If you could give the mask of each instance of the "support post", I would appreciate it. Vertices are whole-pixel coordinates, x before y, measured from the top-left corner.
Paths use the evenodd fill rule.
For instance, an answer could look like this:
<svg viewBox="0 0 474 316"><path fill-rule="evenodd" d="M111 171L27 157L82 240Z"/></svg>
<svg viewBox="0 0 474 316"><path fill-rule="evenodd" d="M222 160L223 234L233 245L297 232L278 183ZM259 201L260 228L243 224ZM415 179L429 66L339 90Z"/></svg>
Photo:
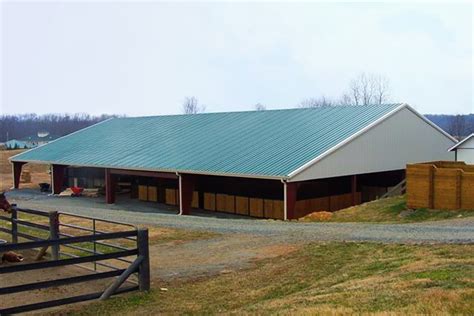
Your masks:
<svg viewBox="0 0 474 316"><path fill-rule="evenodd" d="M118 278L116 278L114 282L104 291L99 300L105 300L115 293L118 288L127 280L130 275L136 272L144 258L140 255Z"/></svg>
<svg viewBox="0 0 474 316"><path fill-rule="evenodd" d="M52 188L52 193L54 194L60 194L63 188L64 177L65 169L68 167L65 165L59 165L53 164L52 167L52 183L53 181Z"/></svg>
<svg viewBox="0 0 474 316"><path fill-rule="evenodd" d="M12 205L11 212L11 225L12 243L18 243L18 225L17 221L18 217L17 207Z"/></svg>
<svg viewBox="0 0 474 316"><path fill-rule="evenodd" d="M109 204L114 204L115 202L115 196L116 180L115 176L111 173L111 170L107 168L106 170L105 168L105 181L106 199L106 203Z"/></svg>
<svg viewBox="0 0 474 316"><path fill-rule="evenodd" d="M356 196L357 192L357 177L356 175L352 175L351 178L351 186L352 202L352 206L355 206L357 204L357 200Z"/></svg>
<svg viewBox="0 0 474 316"><path fill-rule="evenodd" d="M287 219L291 220L292 219L296 219L296 210L297 192L298 184L294 182L289 182L284 184L286 186L285 195L284 202L285 200L285 205L286 215Z"/></svg>
<svg viewBox="0 0 474 316"><path fill-rule="evenodd" d="M149 252L149 248L148 229L139 229L137 232L137 238L138 256L143 258L139 265L138 271L139 287L140 291L148 291L150 288L150 267Z"/></svg>
<svg viewBox="0 0 474 316"><path fill-rule="evenodd" d="M49 213L49 224L50 234L49 238L52 240L56 240L59 239L59 215L57 211L53 211ZM55 260L59 260L60 245L56 244L51 246L52 259Z"/></svg>
<svg viewBox="0 0 474 316"><path fill-rule="evenodd" d="M191 212L191 208L194 189L195 181L195 176L186 174L179 174L179 198L180 215L189 215Z"/></svg>
<svg viewBox="0 0 474 316"><path fill-rule="evenodd" d="M12 166L14 183L14 189L18 189L19 187L21 177L22 167L25 163L26 162L12 162Z"/></svg>

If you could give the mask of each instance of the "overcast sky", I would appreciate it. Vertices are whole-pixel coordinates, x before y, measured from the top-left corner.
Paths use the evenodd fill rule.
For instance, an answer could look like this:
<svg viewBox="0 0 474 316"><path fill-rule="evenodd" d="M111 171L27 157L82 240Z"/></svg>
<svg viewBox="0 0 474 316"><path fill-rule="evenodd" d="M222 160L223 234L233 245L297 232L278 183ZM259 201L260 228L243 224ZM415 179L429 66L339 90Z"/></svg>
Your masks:
<svg viewBox="0 0 474 316"><path fill-rule="evenodd" d="M322 96L338 98L347 87L351 78L363 71L381 74L390 79L392 101L409 103L423 113L474 113L473 89L473 6L469 4L411 4L237 3L155 3L71 2L41 3L4 1L1 5L1 113L87 112L92 114L113 113L132 115L150 115L179 113L185 96L196 96L209 112L253 109L257 102L272 108L292 108L304 98Z"/></svg>

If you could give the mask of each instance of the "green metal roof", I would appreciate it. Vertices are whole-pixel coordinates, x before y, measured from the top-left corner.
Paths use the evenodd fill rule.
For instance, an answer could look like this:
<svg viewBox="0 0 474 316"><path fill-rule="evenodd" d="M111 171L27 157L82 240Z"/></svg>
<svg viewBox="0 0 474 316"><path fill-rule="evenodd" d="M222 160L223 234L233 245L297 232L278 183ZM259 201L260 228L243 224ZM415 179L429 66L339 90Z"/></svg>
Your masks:
<svg viewBox="0 0 474 316"><path fill-rule="evenodd" d="M284 178L294 171L403 105L400 104L371 106L344 106L316 108L197 114L111 119L71 134L39 147L12 157L11 161L20 161L96 167L105 167L125 169L179 172L275 178Z"/></svg>

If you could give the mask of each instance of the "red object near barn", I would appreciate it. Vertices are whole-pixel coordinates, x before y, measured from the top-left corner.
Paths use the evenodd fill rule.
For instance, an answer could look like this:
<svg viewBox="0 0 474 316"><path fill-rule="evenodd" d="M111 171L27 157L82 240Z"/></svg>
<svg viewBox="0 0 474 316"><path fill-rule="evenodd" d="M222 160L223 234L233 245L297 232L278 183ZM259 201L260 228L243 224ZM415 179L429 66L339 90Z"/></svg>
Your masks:
<svg viewBox="0 0 474 316"><path fill-rule="evenodd" d="M71 186L71 189L74 195L78 196L83 192L84 188L78 187L73 186L72 188Z"/></svg>

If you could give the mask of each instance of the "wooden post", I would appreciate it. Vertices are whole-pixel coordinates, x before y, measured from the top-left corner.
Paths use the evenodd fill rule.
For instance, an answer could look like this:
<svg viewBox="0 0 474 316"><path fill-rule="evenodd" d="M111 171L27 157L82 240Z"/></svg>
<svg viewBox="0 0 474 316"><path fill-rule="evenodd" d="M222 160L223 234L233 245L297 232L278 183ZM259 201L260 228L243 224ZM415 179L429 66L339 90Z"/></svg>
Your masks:
<svg viewBox="0 0 474 316"><path fill-rule="evenodd" d="M428 180L429 182L428 203L428 208L432 209L434 208L434 204L435 196L434 198L435 174L435 169L434 165L430 165L429 172Z"/></svg>
<svg viewBox="0 0 474 316"><path fill-rule="evenodd" d="M356 201L357 187L357 177L356 175L352 175L351 178L351 184L352 202L352 206L356 205Z"/></svg>
<svg viewBox="0 0 474 316"><path fill-rule="evenodd" d="M149 250L148 229L139 229L137 232L137 239L138 255L143 258L140 263L138 271L139 287L140 291L148 291L150 288L150 269Z"/></svg>
<svg viewBox="0 0 474 316"><path fill-rule="evenodd" d="M52 192L53 194L57 194L61 193L62 189L63 189L64 175L65 170L67 166L65 165L59 165L53 164L52 167L52 179L53 184L52 187Z"/></svg>
<svg viewBox="0 0 474 316"><path fill-rule="evenodd" d="M461 209L462 203L462 177L463 171L459 169L457 170L456 179L456 207L457 209Z"/></svg>
<svg viewBox="0 0 474 316"><path fill-rule="evenodd" d="M287 183L286 184L286 193L285 191L286 196L285 200L286 204L286 211L287 219L291 220L292 219L296 219L296 212L295 212L297 197L297 191L298 187L297 183L293 182L289 182Z"/></svg>
<svg viewBox="0 0 474 316"><path fill-rule="evenodd" d="M106 198L106 202L107 204L111 204L115 203L115 197L116 181L115 176L111 173L110 169L105 169L105 182Z"/></svg>
<svg viewBox="0 0 474 316"><path fill-rule="evenodd" d="M179 194L180 200L179 198L180 215L189 215L191 212L191 208L194 189L195 180L195 176L186 174L179 174Z"/></svg>
<svg viewBox="0 0 474 316"><path fill-rule="evenodd" d="M54 211L49 213L49 224L50 234L49 238L52 240L56 240L59 239L59 215L57 211ZM59 260L60 245L53 245L51 246L52 258L54 260Z"/></svg>
<svg viewBox="0 0 474 316"><path fill-rule="evenodd" d="M24 162L13 162L12 165L13 175L14 185L14 189L18 189L19 187L22 169L22 166L26 163Z"/></svg>
<svg viewBox="0 0 474 316"><path fill-rule="evenodd" d="M18 214L16 206L12 205L11 211L12 209L11 216L11 225L12 243L18 243L18 223L17 225Z"/></svg>

